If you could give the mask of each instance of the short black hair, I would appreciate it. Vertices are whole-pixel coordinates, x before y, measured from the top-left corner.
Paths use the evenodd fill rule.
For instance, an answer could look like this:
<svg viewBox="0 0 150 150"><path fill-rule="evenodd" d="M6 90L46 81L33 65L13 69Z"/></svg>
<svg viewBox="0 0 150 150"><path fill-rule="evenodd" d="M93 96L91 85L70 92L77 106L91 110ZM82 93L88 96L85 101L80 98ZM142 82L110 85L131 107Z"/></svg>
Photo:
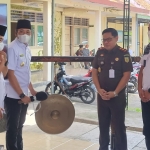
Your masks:
<svg viewBox="0 0 150 150"><path fill-rule="evenodd" d="M83 45L79 45L79 48L83 48Z"/></svg>
<svg viewBox="0 0 150 150"><path fill-rule="evenodd" d="M103 29L102 35L106 33L111 33L113 37L114 35L114 37L118 36L118 33L116 29L112 28L108 28L104 30Z"/></svg>

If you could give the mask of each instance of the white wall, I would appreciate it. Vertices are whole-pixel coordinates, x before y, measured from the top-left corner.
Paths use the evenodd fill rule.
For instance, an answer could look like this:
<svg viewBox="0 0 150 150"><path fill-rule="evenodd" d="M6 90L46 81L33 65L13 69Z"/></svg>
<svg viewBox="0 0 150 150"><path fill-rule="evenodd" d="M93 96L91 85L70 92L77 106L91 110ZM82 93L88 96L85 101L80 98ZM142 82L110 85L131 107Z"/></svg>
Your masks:
<svg viewBox="0 0 150 150"><path fill-rule="evenodd" d="M148 25L144 25L146 26L143 26L143 46L148 45L149 42L148 37Z"/></svg>

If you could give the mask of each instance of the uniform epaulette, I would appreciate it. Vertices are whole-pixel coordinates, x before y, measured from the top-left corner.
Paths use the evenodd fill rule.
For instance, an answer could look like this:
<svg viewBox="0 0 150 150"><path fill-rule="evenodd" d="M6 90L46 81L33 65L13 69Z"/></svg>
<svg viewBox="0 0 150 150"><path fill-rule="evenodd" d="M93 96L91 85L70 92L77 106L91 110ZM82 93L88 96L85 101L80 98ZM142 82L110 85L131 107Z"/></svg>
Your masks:
<svg viewBox="0 0 150 150"><path fill-rule="evenodd" d="M120 47L119 50L124 51L122 52L126 52L128 50Z"/></svg>

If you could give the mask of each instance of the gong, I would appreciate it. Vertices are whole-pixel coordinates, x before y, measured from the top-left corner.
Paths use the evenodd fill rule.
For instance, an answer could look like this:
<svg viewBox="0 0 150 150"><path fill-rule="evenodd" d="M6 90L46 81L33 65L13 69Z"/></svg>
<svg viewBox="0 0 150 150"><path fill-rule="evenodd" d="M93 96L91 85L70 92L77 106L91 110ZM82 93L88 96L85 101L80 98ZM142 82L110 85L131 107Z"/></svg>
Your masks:
<svg viewBox="0 0 150 150"><path fill-rule="evenodd" d="M66 97L62 95L55 94L51 94L47 99L48 100L43 101L38 104L36 108L35 119L38 127L43 131L49 134L58 134L63 132L67 130L72 124L74 120L75 116L75 110L73 105L70 100Z"/></svg>

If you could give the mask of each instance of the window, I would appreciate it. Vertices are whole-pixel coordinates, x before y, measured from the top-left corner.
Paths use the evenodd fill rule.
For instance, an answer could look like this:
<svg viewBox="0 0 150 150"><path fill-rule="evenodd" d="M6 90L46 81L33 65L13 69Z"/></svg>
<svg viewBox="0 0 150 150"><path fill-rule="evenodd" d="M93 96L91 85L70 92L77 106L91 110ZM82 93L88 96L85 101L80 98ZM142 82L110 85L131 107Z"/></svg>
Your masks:
<svg viewBox="0 0 150 150"><path fill-rule="evenodd" d="M74 43L75 45L79 45L80 43L80 36L81 32L80 28L75 28L74 37L74 41L75 39Z"/></svg>
<svg viewBox="0 0 150 150"><path fill-rule="evenodd" d="M74 44L77 45L81 44L83 41L88 41L88 28L75 28L74 33Z"/></svg>
<svg viewBox="0 0 150 150"><path fill-rule="evenodd" d="M43 26L37 26L37 46L43 46Z"/></svg>
<svg viewBox="0 0 150 150"><path fill-rule="evenodd" d="M29 46L35 46L35 26L33 24L31 27L32 36L31 34L31 40L29 42Z"/></svg>
<svg viewBox="0 0 150 150"><path fill-rule="evenodd" d="M86 28L82 28L82 41L88 41L88 29Z"/></svg>

